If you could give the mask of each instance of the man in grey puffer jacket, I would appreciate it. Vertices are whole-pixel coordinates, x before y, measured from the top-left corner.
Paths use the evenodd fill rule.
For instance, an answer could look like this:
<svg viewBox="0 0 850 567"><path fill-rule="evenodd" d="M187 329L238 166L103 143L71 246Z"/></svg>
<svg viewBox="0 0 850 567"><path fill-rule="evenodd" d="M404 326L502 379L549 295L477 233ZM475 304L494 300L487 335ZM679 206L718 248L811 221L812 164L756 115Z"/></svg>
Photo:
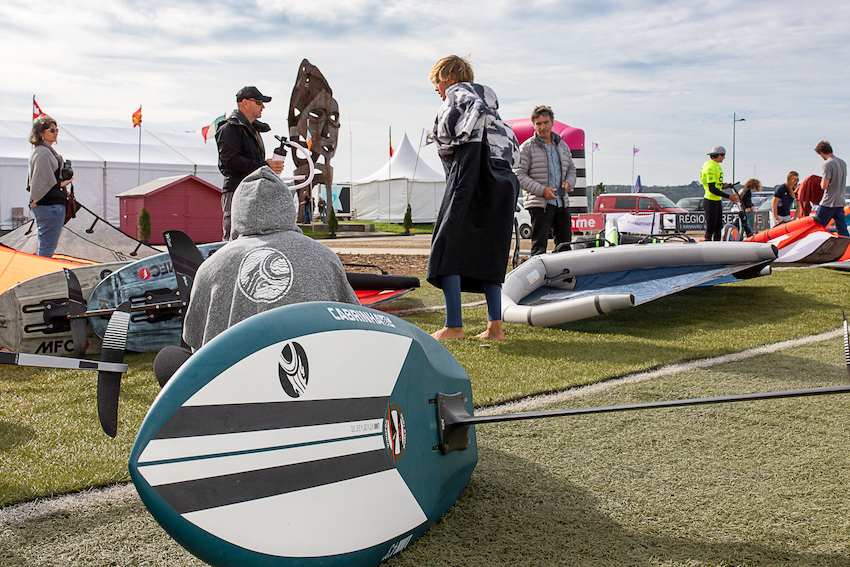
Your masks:
<svg viewBox="0 0 850 567"><path fill-rule="evenodd" d="M576 169L572 159L570 149L558 134L553 133L554 114L548 106L539 106L534 109L531 118L536 134L524 142L520 147L520 160L514 171L524 192L524 205L531 217L532 225L532 255L546 253L550 231L554 229L555 245L571 241L571 221L568 193L574 189L576 181Z"/></svg>
<svg viewBox="0 0 850 567"><path fill-rule="evenodd" d="M296 211L290 190L269 167L265 166L246 176L235 192L232 207L232 240L209 258L200 266L193 284L190 303L184 322L183 340L193 349L197 349L227 328L253 315L279 306L310 301L336 301L359 305L356 295L348 282L341 261L329 248L304 235L296 225Z"/></svg>

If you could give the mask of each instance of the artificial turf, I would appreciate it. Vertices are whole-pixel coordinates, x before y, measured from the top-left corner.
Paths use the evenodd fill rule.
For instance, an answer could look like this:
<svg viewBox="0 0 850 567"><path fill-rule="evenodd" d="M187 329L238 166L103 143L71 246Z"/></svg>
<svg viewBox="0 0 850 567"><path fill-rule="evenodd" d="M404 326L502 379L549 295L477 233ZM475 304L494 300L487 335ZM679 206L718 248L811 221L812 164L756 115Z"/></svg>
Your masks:
<svg viewBox="0 0 850 567"><path fill-rule="evenodd" d="M741 566L847 567L850 562L850 497L846 489L850 454L849 395L830 396L575 417L478 426L479 464L460 500L425 536L387 564L391 567L424 566L467 567L488 566L644 566L648 567ZM55 509L40 517L6 520L0 508L0 564L11 567L133 565L184 567L203 565L178 546L156 524L132 491L121 491L118 496ZM840 338L623 386L572 400L568 407L628 403L674 397L706 396L848 383Z"/></svg>
<svg viewBox="0 0 850 567"><path fill-rule="evenodd" d="M506 325L508 340L502 343L471 338L447 341L446 345L472 378L475 405L484 406L536 393L560 390L676 361L713 356L834 329L841 324L841 306L850 306L850 291L845 273L821 269L786 269L765 277L733 284L688 290L638 307L554 328L534 328L518 325ZM126 355L130 371L123 377L117 438L111 440L102 433L97 419L95 397L96 376L93 372L46 370L10 366L0 369L0 505L128 479L126 464L135 433L159 389L152 373L153 353ZM426 283L421 289L408 295L403 308L440 304L441 292ZM443 313L408 314L404 318L430 332L442 326ZM486 325L486 312L483 307L463 310L470 338ZM476 301L480 296L464 295L464 301Z"/></svg>

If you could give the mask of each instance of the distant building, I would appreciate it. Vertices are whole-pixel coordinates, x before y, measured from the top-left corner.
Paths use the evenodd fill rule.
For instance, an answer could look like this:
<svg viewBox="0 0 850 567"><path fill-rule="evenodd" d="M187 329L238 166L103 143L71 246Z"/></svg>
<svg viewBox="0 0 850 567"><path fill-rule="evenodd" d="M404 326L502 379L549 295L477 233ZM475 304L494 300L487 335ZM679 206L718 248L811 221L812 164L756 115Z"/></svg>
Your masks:
<svg viewBox="0 0 850 567"><path fill-rule="evenodd" d="M217 242L221 240L222 230L221 189L193 175L189 174L181 176L163 177L117 195L120 203L120 230L128 235L138 239L138 219L143 207L147 210L151 218L151 234L148 244L164 244L162 233L167 230L179 230L185 232L197 243Z"/></svg>

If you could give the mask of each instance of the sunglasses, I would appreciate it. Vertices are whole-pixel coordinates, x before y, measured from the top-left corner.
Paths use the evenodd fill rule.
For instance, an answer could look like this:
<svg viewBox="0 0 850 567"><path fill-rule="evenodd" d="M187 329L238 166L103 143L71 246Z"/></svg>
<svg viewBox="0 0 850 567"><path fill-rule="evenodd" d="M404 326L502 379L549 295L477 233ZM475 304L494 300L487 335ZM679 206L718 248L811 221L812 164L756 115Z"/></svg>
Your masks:
<svg viewBox="0 0 850 567"><path fill-rule="evenodd" d="M542 111L533 113L532 119L533 118L546 117L550 117L551 115L549 111Z"/></svg>
<svg viewBox="0 0 850 567"><path fill-rule="evenodd" d="M260 106L264 106L264 102L258 99L252 99L256 104Z"/></svg>
<svg viewBox="0 0 850 567"><path fill-rule="evenodd" d="M54 127L56 128L51 128L47 129L49 132L54 133L58 132L58 127Z"/></svg>

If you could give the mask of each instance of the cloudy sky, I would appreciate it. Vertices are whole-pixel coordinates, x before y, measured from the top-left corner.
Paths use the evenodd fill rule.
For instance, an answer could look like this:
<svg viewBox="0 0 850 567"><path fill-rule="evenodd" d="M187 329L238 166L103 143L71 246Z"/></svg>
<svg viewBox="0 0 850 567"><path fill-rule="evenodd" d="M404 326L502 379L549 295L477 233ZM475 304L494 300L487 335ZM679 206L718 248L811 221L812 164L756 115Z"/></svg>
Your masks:
<svg viewBox="0 0 850 567"><path fill-rule="evenodd" d="M430 128L440 100L427 79L430 67L445 54L471 55L477 81L492 86L499 96L503 119L526 118L536 104L552 105L558 120L585 131L587 148L595 141L600 147L591 164L588 150L588 183L631 184L634 146L641 150L634 156L634 171L645 185L685 184L697 178L707 150L718 143L727 147L726 178L732 177L733 112L746 120L736 124L736 179L759 177L767 186L781 183L790 168L804 175L820 172L821 160L812 150L820 139L829 139L840 157L850 158L850 75L847 70L850 53L850 4L844 0L813 2L782 0L649 1L645 0L542 1L470 0L263 0L107 0L7 0L0 4L0 120L28 120L34 94L43 110L62 123L131 127L131 114L142 104L146 129L194 131L235 107L234 95L243 85L255 85L274 99L263 115L275 133L285 134L289 99L301 59L306 58L324 72L341 110L340 147L333 161L336 181L364 178L386 162L389 127L396 147L404 134L418 141L422 128ZM421 151L426 162L439 168L433 145Z"/></svg>

